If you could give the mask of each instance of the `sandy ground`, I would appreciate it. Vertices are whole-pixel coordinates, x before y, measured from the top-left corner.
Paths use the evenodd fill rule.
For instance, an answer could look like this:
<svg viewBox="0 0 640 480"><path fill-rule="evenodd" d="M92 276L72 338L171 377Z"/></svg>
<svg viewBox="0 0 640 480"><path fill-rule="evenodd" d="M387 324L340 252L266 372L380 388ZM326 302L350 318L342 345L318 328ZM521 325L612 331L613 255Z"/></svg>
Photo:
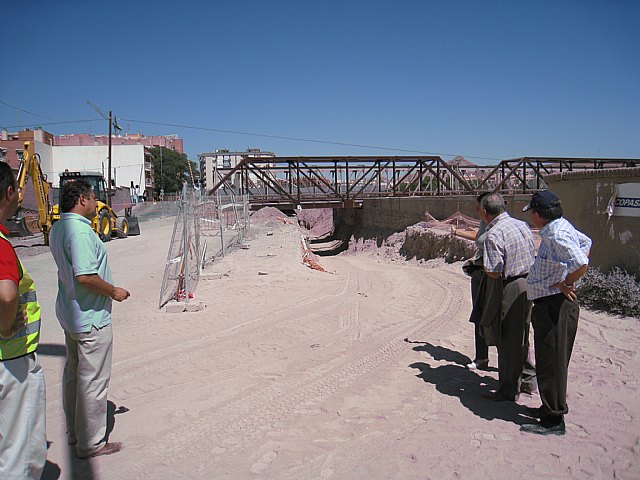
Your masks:
<svg viewBox="0 0 640 480"><path fill-rule="evenodd" d="M65 440L61 393L64 347L63 334L54 315L56 287L54 263L49 253L24 258L36 282L44 316L40 360L46 372L49 461L43 478L158 479L282 479L619 478L640 478L640 402L638 396L640 325L638 320L583 311L570 371L567 436L541 437L519 433L519 425L529 422L523 407L539 405L539 397L522 395L518 403L494 404L481 396L496 385L497 371L474 372L463 369L473 351L473 329L468 320L470 308L469 283L459 266L430 261L423 265L385 261L372 253L321 258L327 274L301 265L300 234L296 225L254 225L245 250L236 250L207 269L211 279L201 281L194 301L205 301L208 307L200 312L173 314L158 310L158 298L173 221L169 219L144 222L142 236L107 243L115 283L130 290L131 299L114 307L114 356L112 380L109 392L111 440L125 442L127 449L116 455L83 461L74 460ZM495 349L491 349L491 366L496 366Z"/></svg>

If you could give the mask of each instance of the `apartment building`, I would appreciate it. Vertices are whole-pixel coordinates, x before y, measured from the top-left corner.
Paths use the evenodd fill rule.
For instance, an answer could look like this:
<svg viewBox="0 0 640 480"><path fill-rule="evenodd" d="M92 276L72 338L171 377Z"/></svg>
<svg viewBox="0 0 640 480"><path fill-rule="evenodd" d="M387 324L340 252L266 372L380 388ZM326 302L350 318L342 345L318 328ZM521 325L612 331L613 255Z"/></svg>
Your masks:
<svg viewBox="0 0 640 480"><path fill-rule="evenodd" d="M9 132L3 129L0 135L0 146L4 158L16 172L21 161L24 142L29 141L34 143L35 151L39 156L42 171L54 188L59 186L59 174L65 170L76 171L98 171L108 178L109 152L109 135L73 134L55 136L39 128L18 132ZM114 186L132 188L132 194L153 198L155 185L153 158L149 149L154 146L162 146L183 154L183 140L174 135L162 136L145 136L138 133L112 137L111 158L111 178Z"/></svg>
<svg viewBox="0 0 640 480"><path fill-rule="evenodd" d="M212 188L215 184L218 178L218 174L223 176L230 170L236 167L244 158L266 158L275 157L275 153L263 151L258 148L249 148L245 151L231 151L227 149L218 149L212 152L198 154L199 164L202 179L204 179L204 188ZM240 173L236 173L228 182L235 188L239 188L241 185ZM254 175L250 175L250 182L254 184L258 183L258 179Z"/></svg>

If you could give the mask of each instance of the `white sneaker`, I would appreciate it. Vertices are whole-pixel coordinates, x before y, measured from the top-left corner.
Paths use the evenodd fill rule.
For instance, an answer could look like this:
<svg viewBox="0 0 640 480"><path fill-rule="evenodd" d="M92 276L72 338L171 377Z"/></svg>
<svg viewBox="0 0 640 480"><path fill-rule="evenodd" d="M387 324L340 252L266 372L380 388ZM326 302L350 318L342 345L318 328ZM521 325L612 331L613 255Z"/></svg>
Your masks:
<svg viewBox="0 0 640 480"><path fill-rule="evenodd" d="M476 359L477 360L474 360L470 363L466 365L466 368L470 370L474 370L478 369L483 370L487 369L488 367L489 360L487 359L480 360Z"/></svg>

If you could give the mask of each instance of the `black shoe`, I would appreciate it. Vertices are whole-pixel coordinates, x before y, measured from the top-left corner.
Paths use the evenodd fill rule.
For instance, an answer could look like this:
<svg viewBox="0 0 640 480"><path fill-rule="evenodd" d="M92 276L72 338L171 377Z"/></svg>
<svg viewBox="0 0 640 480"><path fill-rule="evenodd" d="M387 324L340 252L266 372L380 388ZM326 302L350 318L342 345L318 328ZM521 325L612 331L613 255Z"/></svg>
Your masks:
<svg viewBox="0 0 640 480"><path fill-rule="evenodd" d="M524 432L537 434L542 435L565 435L565 424L563 420L557 424L553 424L546 422L543 420L535 424L527 424L521 426L520 431Z"/></svg>

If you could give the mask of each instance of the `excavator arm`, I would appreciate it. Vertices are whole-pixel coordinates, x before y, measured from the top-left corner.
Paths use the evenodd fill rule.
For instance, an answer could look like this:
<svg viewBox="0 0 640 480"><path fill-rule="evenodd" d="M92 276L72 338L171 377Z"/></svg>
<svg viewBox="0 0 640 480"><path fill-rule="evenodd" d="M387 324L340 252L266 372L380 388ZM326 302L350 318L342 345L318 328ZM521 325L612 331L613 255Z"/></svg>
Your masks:
<svg viewBox="0 0 640 480"><path fill-rule="evenodd" d="M39 155L35 153L35 145L31 142L24 142L23 158L18 171L17 179L19 206L21 206L26 185L29 179L31 180L34 188L34 193L38 211L38 222L44 236L44 243L48 246L49 234L52 225L51 210L49 199L50 184L47 182L46 177L42 172L39 160Z"/></svg>

